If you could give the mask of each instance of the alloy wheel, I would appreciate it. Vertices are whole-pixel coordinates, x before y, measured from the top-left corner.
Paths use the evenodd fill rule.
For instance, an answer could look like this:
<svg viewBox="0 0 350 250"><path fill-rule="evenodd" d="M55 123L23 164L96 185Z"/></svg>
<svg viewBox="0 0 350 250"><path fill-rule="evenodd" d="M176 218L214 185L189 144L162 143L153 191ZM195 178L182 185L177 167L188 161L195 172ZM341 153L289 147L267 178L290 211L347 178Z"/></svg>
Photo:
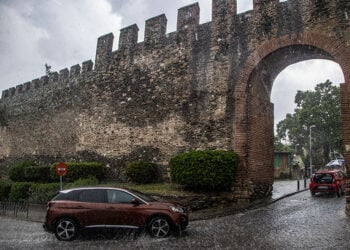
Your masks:
<svg viewBox="0 0 350 250"><path fill-rule="evenodd" d="M166 218L160 217L156 217L151 221L149 229L152 237L161 238L168 236L170 232L170 226Z"/></svg>
<svg viewBox="0 0 350 250"><path fill-rule="evenodd" d="M70 241L76 238L76 237L78 233L78 229L76 224L73 220L66 218L68 219L62 219L58 222L56 226L55 235L59 240L66 241Z"/></svg>

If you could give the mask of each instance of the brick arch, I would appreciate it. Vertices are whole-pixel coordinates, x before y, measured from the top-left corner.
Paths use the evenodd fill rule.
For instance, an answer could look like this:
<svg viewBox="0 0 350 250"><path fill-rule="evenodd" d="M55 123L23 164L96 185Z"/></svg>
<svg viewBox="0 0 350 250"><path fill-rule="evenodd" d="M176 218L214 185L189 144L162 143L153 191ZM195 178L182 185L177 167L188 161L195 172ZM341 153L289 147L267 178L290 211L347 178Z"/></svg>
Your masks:
<svg viewBox="0 0 350 250"><path fill-rule="evenodd" d="M250 93L251 78L258 67L266 58L282 48L299 45L316 47L319 50L324 52L323 57L314 57L314 59L321 58L326 58L339 63L343 71L345 83L349 83L350 73L350 61L346 50L346 46L333 37L329 37L321 34L309 33L300 33L298 34L288 35L278 38L272 39L264 43L253 52L247 59L239 74L234 94L235 102L235 143L234 148L240 157L240 164L238 172L238 178L246 183L252 183L253 187L249 187L249 189L255 188L254 186L259 180L254 179L252 172L254 172L252 165L255 164L250 153L252 141L264 138L267 142L266 149L259 149L266 154L271 154L271 160L273 159L273 106L270 102L270 96L268 101L263 102L266 106L266 114L265 121L270 119L270 124L255 128L255 130L262 129L261 135L263 134L261 138L255 136L251 139L251 116L250 103L256 101L257 97ZM272 186L273 180L273 170L266 169L266 173L261 173L257 179L261 178L262 182L266 182ZM298 61L310 59L306 54L305 58L301 57L293 62L289 62L287 66ZM283 69L282 67L277 74L272 77L274 79ZM254 147L261 147L266 144L264 141L262 144ZM265 169L270 164L265 163ZM273 166L273 161L271 161L271 167Z"/></svg>

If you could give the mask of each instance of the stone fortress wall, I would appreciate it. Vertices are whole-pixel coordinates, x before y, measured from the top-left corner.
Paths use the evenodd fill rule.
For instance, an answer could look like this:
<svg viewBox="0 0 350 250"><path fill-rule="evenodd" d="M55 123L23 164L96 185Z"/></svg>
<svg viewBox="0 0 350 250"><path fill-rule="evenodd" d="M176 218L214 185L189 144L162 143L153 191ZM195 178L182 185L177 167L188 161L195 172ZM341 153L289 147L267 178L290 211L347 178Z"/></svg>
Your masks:
<svg viewBox="0 0 350 250"><path fill-rule="evenodd" d="M27 157L66 160L75 158L84 159L100 159L120 167L128 161L140 159L153 161L166 167L170 158L179 152L200 149L212 149L235 150L240 156L239 178L241 183L234 188L237 196L249 199L267 191L273 182L273 105L269 102L273 80L283 68L294 62L315 58L338 60L333 54L333 48L315 38L321 37L337 38L340 44L349 43L349 25L350 3L345 0L290 0L283 2L276 0L254 0L254 9L237 15L236 0L212 0L212 22L199 24L200 8L197 3L178 9L177 30L172 33L166 33L167 19L164 14L146 20L144 42L138 42L138 28L136 24L123 28L120 32L118 50L112 51L114 36L110 33L98 38L95 63L90 60L42 77L3 91L0 101L0 157L3 161Z"/></svg>

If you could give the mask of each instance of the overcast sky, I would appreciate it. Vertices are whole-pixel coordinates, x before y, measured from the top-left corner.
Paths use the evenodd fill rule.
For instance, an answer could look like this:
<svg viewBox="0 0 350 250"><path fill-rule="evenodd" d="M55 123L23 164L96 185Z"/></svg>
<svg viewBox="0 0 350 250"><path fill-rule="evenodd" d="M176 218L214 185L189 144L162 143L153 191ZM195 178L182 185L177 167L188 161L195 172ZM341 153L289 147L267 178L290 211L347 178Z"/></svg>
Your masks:
<svg viewBox="0 0 350 250"><path fill-rule="evenodd" d="M139 26L139 42L143 41L145 20L164 13L168 20L167 33L175 31L176 25L177 9L195 2L199 2L201 15L200 23L211 21L211 0L202 0L196 1L184 0L68 0L0 0L0 93L4 90L45 75L45 63L52 66L52 71L58 71L90 59L94 62L97 38L102 35L112 32L114 33L114 49L116 49L119 35L119 29L135 23ZM313 89L317 83L324 82L329 79L338 85L345 80L339 65L329 61L319 60L312 60L288 66L277 78L274 83L271 99L275 106L275 122L284 118L286 113L292 113L294 109L294 98L297 90ZM252 9L252 0L238 0L238 13Z"/></svg>

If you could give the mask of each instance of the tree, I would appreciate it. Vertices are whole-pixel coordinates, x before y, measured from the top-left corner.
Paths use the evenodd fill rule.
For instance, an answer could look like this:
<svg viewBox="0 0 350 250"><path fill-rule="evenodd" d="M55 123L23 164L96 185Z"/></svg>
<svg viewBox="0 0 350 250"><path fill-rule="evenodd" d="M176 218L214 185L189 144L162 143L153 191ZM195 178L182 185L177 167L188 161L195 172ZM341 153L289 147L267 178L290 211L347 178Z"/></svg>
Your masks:
<svg viewBox="0 0 350 250"><path fill-rule="evenodd" d="M276 135L274 138L274 151L277 152L293 152L292 147L291 149L290 145L286 145L281 142L280 137L279 139Z"/></svg>
<svg viewBox="0 0 350 250"><path fill-rule="evenodd" d="M309 140L310 126L315 125L316 127L312 129L312 148L313 164L322 166L330 160L330 153L335 151L340 152L341 150L341 140L342 136L341 127L340 104L339 87L333 86L331 81L327 80L325 83L321 83L316 86L314 91L298 91L295 97L295 102L297 106L294 114L287 114L285 119L279 122L277 126L277 136L280 140L288 138L293 147L298 144L302 146L304 150L309 151ZM304 155L305 162L309 162L309 155Z"/></svg>

